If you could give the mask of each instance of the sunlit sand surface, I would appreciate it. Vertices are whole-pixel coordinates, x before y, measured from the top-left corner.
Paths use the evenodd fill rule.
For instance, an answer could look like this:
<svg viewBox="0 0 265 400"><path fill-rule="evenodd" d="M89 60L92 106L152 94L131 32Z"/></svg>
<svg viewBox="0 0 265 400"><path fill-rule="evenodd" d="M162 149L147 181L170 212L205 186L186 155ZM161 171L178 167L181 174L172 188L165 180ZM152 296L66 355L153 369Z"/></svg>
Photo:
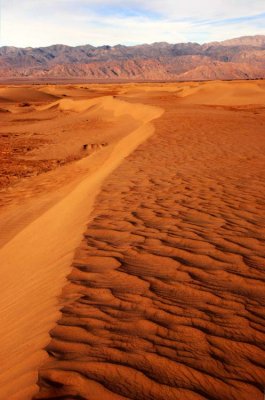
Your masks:
<svg viewBox="0 0 265 400"><path fill-rule="evenodd" d="M262 399L265 382L265 275L264 271L265 135L265 83L260 81L198 83L102 85L43 85L0 87L1 140L0 257L1 268L0 331L0 399L21 400L40 399L119 400L206 400Z"/></svg>

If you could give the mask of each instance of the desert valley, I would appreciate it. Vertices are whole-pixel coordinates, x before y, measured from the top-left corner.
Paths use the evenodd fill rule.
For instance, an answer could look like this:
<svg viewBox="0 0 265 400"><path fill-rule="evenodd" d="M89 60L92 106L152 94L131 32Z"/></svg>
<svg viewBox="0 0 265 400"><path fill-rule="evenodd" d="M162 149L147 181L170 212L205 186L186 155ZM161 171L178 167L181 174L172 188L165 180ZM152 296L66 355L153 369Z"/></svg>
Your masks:
<svg viewBox="0 0 265 400"><path fill-rule="evenodd" d="M261 80L194 82L163 83L119 83L107 84L3 83L0 87L0 192L0 263L1 267L0 294L0 400L62 399L75 400L263 400L265 384L265 262L265 215L265 82Z"/></svg>

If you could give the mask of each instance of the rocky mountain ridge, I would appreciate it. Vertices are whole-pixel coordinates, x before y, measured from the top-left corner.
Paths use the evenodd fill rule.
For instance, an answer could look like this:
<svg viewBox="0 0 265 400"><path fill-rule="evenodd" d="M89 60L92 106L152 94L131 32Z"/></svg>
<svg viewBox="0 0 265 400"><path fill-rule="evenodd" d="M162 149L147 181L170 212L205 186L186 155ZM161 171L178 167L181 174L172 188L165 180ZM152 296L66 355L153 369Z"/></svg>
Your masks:
<svg viewBox="0 0 265 400"><path fill-rule="evenodd" d="M117 45L96 47L88 45L74 47L63 45L55 45L37 48L20 48L5 46L0 48L0 79L17 78L31 79L72 78L119 80L200 80L223 79L252 79L265 78L265 35L243 37L220 42L214 42L201 45L197 43L188 43L170 44L165 42L132 46Z"/></svg>

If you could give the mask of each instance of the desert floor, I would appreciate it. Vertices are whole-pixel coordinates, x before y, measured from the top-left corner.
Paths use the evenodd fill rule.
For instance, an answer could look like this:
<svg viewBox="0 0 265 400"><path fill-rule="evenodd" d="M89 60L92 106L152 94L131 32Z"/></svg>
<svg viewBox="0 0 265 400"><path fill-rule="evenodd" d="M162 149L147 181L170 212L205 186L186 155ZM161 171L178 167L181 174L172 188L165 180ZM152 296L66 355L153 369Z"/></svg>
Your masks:
<svg viewBox="0 0 265 400"><path fill-rule="evenodd" d="M260 81L151 84L20 85L0 86L0 266L0 400L62 399L91 400L263 400L265 384L265 215L265 82Z"/></svg>

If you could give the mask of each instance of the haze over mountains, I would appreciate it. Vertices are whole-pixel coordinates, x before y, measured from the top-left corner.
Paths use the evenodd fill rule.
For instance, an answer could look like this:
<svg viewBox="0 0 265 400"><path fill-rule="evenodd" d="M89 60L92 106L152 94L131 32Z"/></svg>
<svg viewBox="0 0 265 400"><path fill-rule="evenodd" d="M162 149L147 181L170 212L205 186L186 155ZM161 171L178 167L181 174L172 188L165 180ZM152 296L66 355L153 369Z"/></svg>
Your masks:
<svg viewBox="0 0 265 400"><path fill-rule="evenodd" d="M233 79L252 79L265 78L265 35L243 37L220 42L214 42L201 45L196 43L185 43L175 44L163 43L146 44L128 47L123 45L94 47L90 45L72 47L64 45L55 45L47 47L33 48L20 48L4 46L0 48L0 80L20 78L31 79L70 79L79 78L91 80L196 80Z"/></svg>

